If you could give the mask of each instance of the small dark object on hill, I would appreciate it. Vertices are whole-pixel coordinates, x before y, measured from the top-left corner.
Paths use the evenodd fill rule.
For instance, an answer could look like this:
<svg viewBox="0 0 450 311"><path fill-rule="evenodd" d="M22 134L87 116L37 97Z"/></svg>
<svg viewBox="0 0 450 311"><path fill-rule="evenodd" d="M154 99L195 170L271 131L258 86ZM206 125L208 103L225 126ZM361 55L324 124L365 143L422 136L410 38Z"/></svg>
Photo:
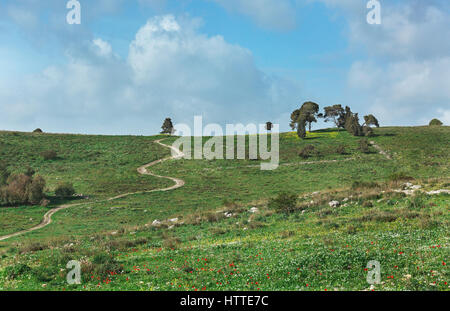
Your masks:
<svg viewBox="0 0 450 311"><path fill-rule="evenodd" d="M377 182L358 181L354 181L352 185L352 189L354 190L359 189L365 189L376 188L380 186Z"/></svg>
<svg viewBox="0 0 450 311"><path fill-rule="evenodd" d="M365 153L369 153L370 151L369 147L369 143L367 139L365 138L359 140L359 148L361 152Z"/></svg>
<svg viewBox="0 0 450 311"><path fill-rule="evenodd" d="M43 133L43 131L39 128L38 128L34 130L33 133Z"/></svg>
<svg viewBox="0 0 450 311"><path fill-rule="evenodd" d="M75 194L75 190L72 184L67 182L66 182L57 186L57 187L55 190L55 192L56 196L61 197L70 197L74 195Z"/></svg>
<svg viewBox="0 0 450 311"><path fill-rule="evenodd" d="M434 119L430 121L429 126L442 126L443 124L440 120L436 119Z"/></svg>
<svg viewBox="0 0 450 311"><path fill-rule="evenodd" d="M312 145L307 145L302 149L300 150L299 155L301 157L305 159L306 159L313 155L313 154L317 152L315 147Z"/></svg>
<svg viewBox="0 0 450 311"><path fill-rule="evenodd" d="M390 181L396 182L401 181L407 181L414 180L414 178L410 176L403 172L397 172L392 174L388 177L389 182Z"/></svg>
<svg viewBox="0 0 450 311"><path fill-rule="evenodd" d="M53 160L57 159L58 156L56 151L52 150L46 150L48 151L44 151L40 154L44 159L45 160Z"/></svg>
<svg viewBox="0 0 450 311"><path fill-rule="evenodd" d="M347 154L346 150L346 146L344 145L340 145L336 147L336 153L343 155Z"/></svg>
<svg viewBox="0 0 450 311"><path fill-rule="evenodd" d="M293 212L296 210L297 200L298 202L298 197L296 194L287 192L280 192L277 197L269 199L269 205L268 203L269 208L274 209L279 212L282 212L288 214Z"/></svg>

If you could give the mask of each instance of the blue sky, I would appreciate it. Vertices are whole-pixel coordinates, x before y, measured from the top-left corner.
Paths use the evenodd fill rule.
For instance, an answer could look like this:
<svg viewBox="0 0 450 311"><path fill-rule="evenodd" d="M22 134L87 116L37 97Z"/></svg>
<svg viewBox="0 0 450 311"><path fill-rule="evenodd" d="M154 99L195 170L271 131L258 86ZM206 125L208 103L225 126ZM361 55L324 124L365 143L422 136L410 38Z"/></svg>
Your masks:
<svg viewBox="0 0 450 311"><path fill-rule="evenodd" d="M207 123L263 123L269 120L280 124L282 130L288 130L289 114L307 100L317 101L321 107L336 104L348 105L361 115L374 113L383 125L421 125L436 117L450 125L450 6L446 0L399 0L393 1L381 0L382 25L369 25L366 21L366 0L81 0L82 25L67 25L65 0L21 0L0 2L0 129L29 131L39 127L47 131L110 134L153 134L158 132L164 118L170 116L177 123L192 123L194 115L202 115ZM315 128L327 125L320 123Z"/></svg>

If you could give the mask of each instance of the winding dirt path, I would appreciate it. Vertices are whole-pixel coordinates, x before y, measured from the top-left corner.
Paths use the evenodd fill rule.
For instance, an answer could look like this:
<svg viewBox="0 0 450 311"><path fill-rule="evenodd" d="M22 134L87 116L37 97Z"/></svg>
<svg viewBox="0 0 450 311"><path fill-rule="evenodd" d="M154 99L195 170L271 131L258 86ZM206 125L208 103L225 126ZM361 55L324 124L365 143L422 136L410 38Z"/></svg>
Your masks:
<svg viewBox="0 0 450 311"><path fill-rule="evenodd" d="M168 148L172 150L175 155L154 161L150 163L140 167L137 170L139 174L153 176L159 178L163 178L171 180L175 183L173 186L166 188L149 190L130 193L121 194L107 199L90 202L85 202L72 204L68 204L62 205L49 211L45 214L43 219L41 223L31 228L27 229L14 233L3 236L0 236L0 241L1 241L24 234L41 229L51 224L52 220L52 216L56 213L62 210L77 206L95 203L98 203L116 200L130 195L147 193L171 191L184 186L186 181L176 178L167 176L163 176L155 174L148 170L148 168L157 164L173 159L181 159L184 155L180 150L172 146L161 143L162 139L155 141L153 142Z"/></svg>

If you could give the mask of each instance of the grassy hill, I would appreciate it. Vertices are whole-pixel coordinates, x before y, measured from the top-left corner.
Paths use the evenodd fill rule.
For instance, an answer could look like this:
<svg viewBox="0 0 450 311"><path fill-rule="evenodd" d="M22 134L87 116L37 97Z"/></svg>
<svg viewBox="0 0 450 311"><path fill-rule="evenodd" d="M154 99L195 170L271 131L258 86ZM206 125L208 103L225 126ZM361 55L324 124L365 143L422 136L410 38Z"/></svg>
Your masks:
<svg viewBox="0 0 450 311"><path fill-rule="evenodd" d="M53 223L39 230L0 242L0 289L42 289L99 290L362 290L370 288L366 280L368 262L375 259L381 263L382 284L374 286L376 290L448 290L449 194L427 195L432 190L449 189L450 127L391 127L375 129L374 144L366 154L359 149L359 140L342 131L324 130L310 133L307 140L301 140L291 133L282 134L280 141L280 167L273 171L261 171L256 160L189 160L167 161L150 168L154 173L183 179L187 185L174 191L139 194L112 201L95 202L122 193L162 188L172 185L170 181L137 174L136 167L170 155L170 150L152 142L163 137L101 136L38 134L0 132L0 158L8 163L15 172L23 172L29 165L47 180L47 193L52 202L49 207L0 207L0 236L31 227L39 223L46 211L64 202L51 196L60 181L72 181L78 193L89 198L76 200L84 204L58 212L53 217ZM283 191L289 191L298 195L299 199L294 213L285 214L268 207L268 200ZM70 259L82 261L83 285L67 286L65 266ZM422 188L410 197L401 192L407 181ZM313 145L315 151L306 159L298 154L306 145ZM59 156L53 160L44 160L40 154L53 149ZM340 201L340 207L332 208L328 203L334 200ZM169 137L164 143L170 143L177 138ZM152 226L154 219L162 223L158 226ZM257 207L257 212L252 214L251 207Z"/></svg>

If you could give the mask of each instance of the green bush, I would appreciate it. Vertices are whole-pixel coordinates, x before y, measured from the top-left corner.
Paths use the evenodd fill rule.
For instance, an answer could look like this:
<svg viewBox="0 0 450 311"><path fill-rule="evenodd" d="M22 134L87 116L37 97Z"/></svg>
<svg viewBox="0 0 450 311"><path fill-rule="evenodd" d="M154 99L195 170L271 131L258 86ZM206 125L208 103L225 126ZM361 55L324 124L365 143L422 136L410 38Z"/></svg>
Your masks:
<svg viewBox="0 0 450 311"><path fill-rule="evenodd" d="M0 188L0 204L8 204L12 205L25 204L38 204L45 197L44 190L46 182L42 177L38 175L33 177L22 174L14 174L9 176L7 180L6 185Z"/></svg>
<svg viewBox="0 0 450 311"><path fill-rule="evenodd" d="M24 264L16 264L16 265L8 267L5 269L6 279L10 280L14 280L21 276L31 272L32 269L28 266Z"/></svg>
<svg viewBox="0 0 450 311"><path fill-rule="evenodd" d="M404 172L396 172L392 174L388 177L389 182L390 181L396 182L400 181L403 181L414 180L414 178L408 175Z"/></svg>
<svg viewBox="0 0 450 311"><path fill-rule="evenodd" d="M297 194L286 192L280 192L277 197L269 199L269 205L268 203L269 208L276 210L278 212L282 212L288 214L294 212L296 209L298 198Z"/></svg>
<svg viewBox="0 0 450 311"><path fill-rule="evenodd" d="M359 147L360 151L364 153L368 153L370 152L369 143L367 139L365 138L363 138L359 140Z"/></svg>
<svg viewBox="0 0 450 311"><path fill-rule="evenodd" d="M44 160L54 160L58 158L57 152L54 150L46 150L48 151L44 151L40 154Z"/></svg>
<svg viewBox="0 0 450 311"><path fill-rule="evenodd" d="M347 154L346 147L345 145L340 145L336 147L336 153L339 154L343 155Z"/></svg>
<svg viewBox="0 0 450 311"><path fill-rule="evenodd" d="M7 181L10 175L10 172L9 172L7 163L3 161L0 161L0 186L3 186L7 184Z"/></svg>
<svg viewBox="0 0 450 311"><path fill-rule="evenodd" d="M70 197L74 195L75 194L75 190L72 184L67 182L66 182L57 186L57 187L55 190L55 195L59 197Z"/></svg>
<svg viewBox="0 0 450 311"><path fill-rule="evenodd" d="M434 119L430 121L429 126L442 126L443 124L440 120L436 119Z"/></svg>
<svg viewBox="0 0 450 311"><path fill-rule="evenodd" d="M305 159L306 159L317 153L316 148L312 145L308 145L306 146L300 150L299 155L301 157Z"/></svg>

